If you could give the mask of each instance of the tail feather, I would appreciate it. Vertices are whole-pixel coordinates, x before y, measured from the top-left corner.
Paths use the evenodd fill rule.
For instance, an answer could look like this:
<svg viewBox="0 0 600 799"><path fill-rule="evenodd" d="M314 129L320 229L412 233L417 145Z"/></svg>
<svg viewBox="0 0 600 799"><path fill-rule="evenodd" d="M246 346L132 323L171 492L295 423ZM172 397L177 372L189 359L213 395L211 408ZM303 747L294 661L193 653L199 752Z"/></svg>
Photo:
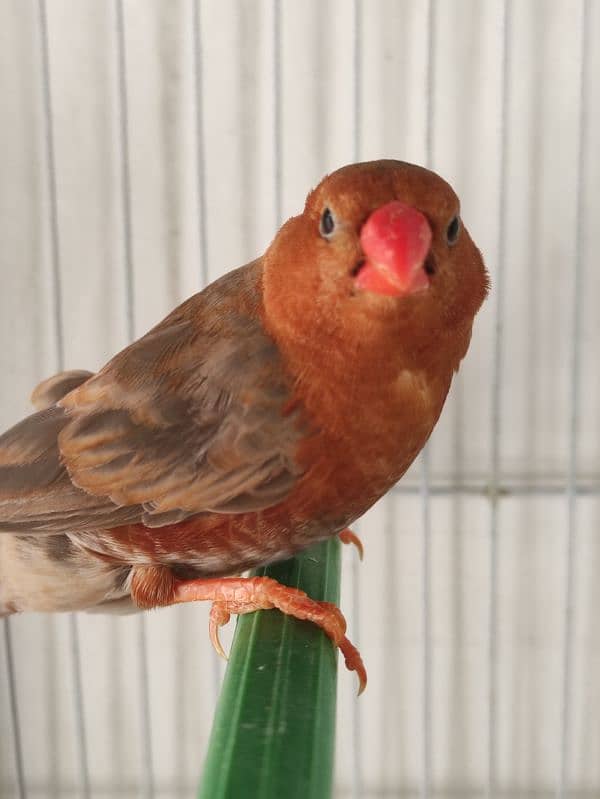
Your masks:
<svg viewBox="0 0 600 799"><path fill-rule="evenodd" d="M73 390L82 384L88 379L93 376L92 372L85 370L71 370L61 372L39 383L33 391L30 398L33 405L37 410L43 410L49 408Z"/></svg>

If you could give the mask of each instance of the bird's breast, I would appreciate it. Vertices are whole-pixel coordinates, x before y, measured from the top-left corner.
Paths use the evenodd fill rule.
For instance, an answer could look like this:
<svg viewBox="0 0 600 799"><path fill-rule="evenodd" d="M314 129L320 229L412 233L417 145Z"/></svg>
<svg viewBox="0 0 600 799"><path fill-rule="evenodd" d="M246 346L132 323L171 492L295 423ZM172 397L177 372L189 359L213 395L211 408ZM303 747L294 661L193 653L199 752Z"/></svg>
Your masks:
<svg viewBox="0 0 600 799"><path fill-rule="evenodd" d="M429 377L425 372L402 369L383 380L346 387L340 386L338 392L321 393L319 402L314 404L314 433L303 440L299 446L298 459L304 468L304 475L291 499L306 517L318 515L333 522L343 518L349 523L361 515L399 480L422 449L440 414L450 383L450 378Z"/></svg>

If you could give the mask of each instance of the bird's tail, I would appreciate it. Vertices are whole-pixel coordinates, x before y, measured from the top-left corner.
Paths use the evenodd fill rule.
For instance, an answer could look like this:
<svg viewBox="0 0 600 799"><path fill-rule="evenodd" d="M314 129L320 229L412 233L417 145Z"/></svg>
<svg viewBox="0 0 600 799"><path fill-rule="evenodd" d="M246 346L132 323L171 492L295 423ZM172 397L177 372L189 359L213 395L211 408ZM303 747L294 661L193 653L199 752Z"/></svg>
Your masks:
<svg viewBox="0 0 600 799"><path fill-rule="evenodd" d="M71 370L61 372L39 383L33 391L30 398L32 403L37 410L43 410L49 408L88 379L93 376L93 373L85 370Z"/></svg>

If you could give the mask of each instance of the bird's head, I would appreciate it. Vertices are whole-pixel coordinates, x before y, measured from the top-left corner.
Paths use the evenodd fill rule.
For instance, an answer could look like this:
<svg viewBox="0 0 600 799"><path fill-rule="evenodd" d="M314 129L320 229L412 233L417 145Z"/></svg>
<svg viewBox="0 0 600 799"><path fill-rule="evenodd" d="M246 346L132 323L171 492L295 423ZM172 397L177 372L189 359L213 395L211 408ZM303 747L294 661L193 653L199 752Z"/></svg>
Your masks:
<svg viewBox="0 0 600 799"><path fill-rule="evenodd" d="M264 270L265 314L275 334L301 337L306 333L356 343L359 348L404 346L418 350L438 335L468 327L487 293L488 279L482 258L462 222L458 198L450 186L436 174L424 168L398 161L384 160L347 166L329 175L309 194L303 213L289 220L280 230L265 255Z"/></svg>

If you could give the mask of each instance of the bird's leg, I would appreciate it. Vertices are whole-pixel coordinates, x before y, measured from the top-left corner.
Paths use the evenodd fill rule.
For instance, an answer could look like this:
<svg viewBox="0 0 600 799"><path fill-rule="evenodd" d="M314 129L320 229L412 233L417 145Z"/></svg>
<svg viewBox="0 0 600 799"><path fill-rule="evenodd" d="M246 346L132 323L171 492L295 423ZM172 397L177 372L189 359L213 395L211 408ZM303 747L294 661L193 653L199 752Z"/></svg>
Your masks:
<svg viewBox="0 0 600 799"><path fill-rule="evenodd" d="M230 577L182 580L176 577L167 566L136 566L132 571L129 588L134 601L140 608L151 608L192 601L208 600L213 602L209 619L209 630L212 643L218 653L224 655L218 636L218 628L229 621L231 613L241 614L275 608L287 615L312 622L323 629L343 654L347 669L356 671L359 679L359 694L364 690L367 680L366 671L359 652L345 635L346 623L341 611L331 603L313 600L304 592L296 588L286 586L268 577Z"/></svg>
<svg viewBox="0 0 600 799"><path fill-rule="evenodd" d="M231 613L242 614L276 608L285 614L312 622L321 628L341 651L348 669L357 672L360 684L359 693L364 690L367 680L366 671L359 653L345 635L346 623L341 611L331 603L313 600L301 590L283 585L268 577L226 577L213 579L175 580L172 603L178 603L201 600L213 600L209 624L211 641L217 652L224 655L218 636L218 628L228 622Z"/></svg>
<svg viewBox="0 0 600 799"><path fill-rule="evenodd" d="M359 558L362 562L364 555L364 548L361 540L353 531L347 528L338 534L339 539L342 543L347 545L351 544L355 546L358 552Z"/></svg>

